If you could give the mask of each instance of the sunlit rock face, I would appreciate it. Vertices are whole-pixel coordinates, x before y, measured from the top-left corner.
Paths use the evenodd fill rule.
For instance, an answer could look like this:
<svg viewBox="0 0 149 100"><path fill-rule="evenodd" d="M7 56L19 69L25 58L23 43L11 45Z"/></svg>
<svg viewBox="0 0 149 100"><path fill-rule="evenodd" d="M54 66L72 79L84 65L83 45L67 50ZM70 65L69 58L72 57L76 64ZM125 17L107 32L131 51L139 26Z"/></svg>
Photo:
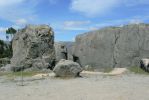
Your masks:
<svg viewBox="0 0 149 100"><path fill-rule="evenodd" d="M54 33L51 27L50 27L46 25L29 25L24 28L18 31L15 35L13 39L12 45L13 51L13 56L11 60L12 69L16 71L19 71L21 67L22 68L25 70L40 70L49 68L53 66L55 58L54 40Z"/></svg>
<svg viewBox="0 0 149 100"><path fill-rule="evenodd" d="M82 66L84 66L88 65L93 67L96 69L102 69L112 67L124 67L139 66L140 59L143 58L148 58L149 56L149 25L147 24L133 24L129 25L126 25L122 27L109 27L101 29L96 31L92 31L81 35L78 35L76 38L73 55L77 57L80 62Z"/></svg>

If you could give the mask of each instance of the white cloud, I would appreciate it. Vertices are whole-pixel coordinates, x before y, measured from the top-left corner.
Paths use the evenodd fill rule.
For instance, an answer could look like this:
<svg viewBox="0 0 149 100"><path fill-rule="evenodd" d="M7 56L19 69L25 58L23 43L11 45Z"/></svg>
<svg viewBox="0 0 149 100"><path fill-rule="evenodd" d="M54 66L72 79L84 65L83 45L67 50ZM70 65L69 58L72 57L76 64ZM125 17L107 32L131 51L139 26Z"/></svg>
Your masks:
<svg viewBox="0 0 149 100"><path fill-rule="evenodd" d="M143 20L139 19L132 19L132 21L131 19L129 23L132 24L138 24L143 23Z"/></svg>
<svg viewBox="0 0 149 100"><path fill-rule="evenodd" d="M131 7L139 5L149 5L149 1L147 0L123 0L122 3L126 6Z"/></svg>
<svg viewBox="0 0 149 100"><path fill-rule="evenodd" d="M147 19L148 21L149 17L148 15L143 15L145 16L134 16L130 18L119 19L113 20L108 20L104 22L100 23L96 22L97 23L92 24L92 28L90 28L90 29L94 28L93 29L95 28L95 30L98 29L109 26L116 26L121 27L128 24L137 24L144 23Z"/></svg>
<svg viewBox="0 0 149 100"><path fill-rule="evenodd" d="M16 19L16 24L19 25L26 25L28 23L26 19L22 18L17 20Z"/></svg>
<svg viewBox="0 0 149 100"><path fill-rule="evenodd" d="M10 6L13 5L23 2L25 0L6 0L8 1L4 0L0 0L0 7Z"/></svg>
<svg viewBox="0 0 149 100"><path fill-rule="evenodd" d="M65 21L64 24L65 27L74 27L84 25L92 23L89 21Z"/></svg>
<svg viewBox="0 0 149 100"><path fill-rule="evenodd" d="M72 0L71 6L70 8L71 10L79 12L84 14L88 16L94 16L98 15L103 14L106 12L107 12L115 7L116 7L119 2L119 0Z"/></svg>
<svg viewBox="0 0 149 100"><path fill-rule="evenodd" d="M0 33L4 33L8 28L4 27L0 27Z"/></svg>
<svg viewBox="0 0 149 100"><path fill-rule="evenodd" d="M130 7L130 9L135 9L132 7L136 6L140 7L140 5L149 5L149 0L72 0L70 7L70 11L71 10L75 12L78 12L84 15L91 17L95 17L101 15L103 15L111 11L117 7Z"/></svg>
<svg viewBox="0 0 149 100"><path fill-rule="evenodd" d="M31 21L31 18L35 16L36 16L36 8L35 10L36 5L41 1L39 0L0 0L0 18L14 23L17 21L17 22L20 21L18 22L22 21L23 22L22 18L26 19L27 20Z"/></svg>
<svg viewBox="0 0 149 100"><path fill-rule="evenodd" d="M68 30L87 30L86 27L87 26L92 22L90 21L65 21L62 26L63 26L63 29Z"/></svg>

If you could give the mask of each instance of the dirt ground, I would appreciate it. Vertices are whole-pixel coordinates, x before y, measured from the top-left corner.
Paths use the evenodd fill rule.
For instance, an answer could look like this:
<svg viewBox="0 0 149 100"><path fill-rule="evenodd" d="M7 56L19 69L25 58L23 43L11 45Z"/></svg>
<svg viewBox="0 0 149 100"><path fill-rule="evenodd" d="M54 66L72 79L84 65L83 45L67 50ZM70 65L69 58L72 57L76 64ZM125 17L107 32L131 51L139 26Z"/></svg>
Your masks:
<svg viewBox="0 0 149 100"><path fill-rule="evenodd" d="M69 78L64 79L56 78L53 75L53 74L43 79L34 78L33 80L29 78L25 78L24 85L26 86L20 86L21 82L20 81L20 77L15 79L16 80L11 80L6 77L0 77L0 100L149 100L149 76L145 75L139 75L130 73L117 75L113 75L101 74L103 73L96 74L84 72L80 78L73 78L75 79Z"/></svg>

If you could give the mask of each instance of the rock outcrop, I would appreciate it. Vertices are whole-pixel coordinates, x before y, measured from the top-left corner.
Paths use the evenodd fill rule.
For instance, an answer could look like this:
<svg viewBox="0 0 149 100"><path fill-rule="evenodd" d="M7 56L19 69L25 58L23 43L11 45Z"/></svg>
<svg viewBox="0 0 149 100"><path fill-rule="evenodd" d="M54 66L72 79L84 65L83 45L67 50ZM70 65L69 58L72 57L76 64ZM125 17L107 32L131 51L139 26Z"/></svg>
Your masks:
<svg viewBox="0 0 149 100"><path fill-rule="evenodd" d="M82 72L83 69L81 68L79 64L70 60L61 59L58 64L57 64L53 70L53 72L57 75L55 76L62 77L75 77L79 76L80 72Z"/></svg>
<svg viewBox="0 0 149 100"><path fill-rule="evenodd" d="M109 27L105 28L95 31L89 32L85 34L79 35L76 37L76 41L73 54L81 64L83 66L89 65L90 66L95 67L93 68L102 70L103 68L112 67L126 67L137 66L141 65L139 63L141 58L148 58L149 56L149 25L147 24L129 24L131 25L126 25L122 27Z"/></svg>
<svg viewBox="0 0 149 100"><path fill-rule="evenodd" d="M72 57L73 51L74 42L55 42L54 46L55 44L56 61L57 62L58 62L62 59L71 60L73 60L73 55Z"/></svg>
<svg viewBox="0 0 149 100"><path fill-rule="evenodd" d="M28 25L23 29L19 30L14 36L12 44L13 52L13 56L11 60L11 64L13 71L18 71L22 69L23 67L23 70L40 70L49 68L53 66L55 59L54 39L54 33L52 30L52 28L46 25L42 25L38 26L34 25Z"/></svg>
<svg viewBox="0 0 149 100"><path fill-rule="evenodd" d="M58 62L62 59L66 59L67 61L68 57L68 53L66 45L62 42L55 42L54 46L55 46L56 62Z"/></svg>

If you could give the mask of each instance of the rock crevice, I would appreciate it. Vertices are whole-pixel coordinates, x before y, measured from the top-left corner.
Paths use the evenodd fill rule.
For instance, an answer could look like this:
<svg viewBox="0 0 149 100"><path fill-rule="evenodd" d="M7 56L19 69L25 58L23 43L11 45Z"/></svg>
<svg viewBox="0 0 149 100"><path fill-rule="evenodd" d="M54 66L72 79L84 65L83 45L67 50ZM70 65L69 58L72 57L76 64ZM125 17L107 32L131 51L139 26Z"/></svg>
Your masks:
<svg viewBox="0 0 149 100"><path fill-rule="evenodd" d="M118 40L120 37L120 30L116 33L115 34L115 39L114 46L113 59L113 68L115 68L117 63L117 59L116 61L117 56L117 52L118 48L116 47Z"/></svg>
<svg viewBox="0 0 149 100"><path fill-rule="evenodd" d="M101 69L109 67L129 67L138 66L140 65L139 62L141 58L149 58L149 25L147 24L129 24L131 25L126 25L122 27L110 27L104 28L99 30L86 33L82 35L77 36L75 44L74 49L75 50L73 54L78 57L82 66L84 66L88 65L101 70Z"/></svg>

